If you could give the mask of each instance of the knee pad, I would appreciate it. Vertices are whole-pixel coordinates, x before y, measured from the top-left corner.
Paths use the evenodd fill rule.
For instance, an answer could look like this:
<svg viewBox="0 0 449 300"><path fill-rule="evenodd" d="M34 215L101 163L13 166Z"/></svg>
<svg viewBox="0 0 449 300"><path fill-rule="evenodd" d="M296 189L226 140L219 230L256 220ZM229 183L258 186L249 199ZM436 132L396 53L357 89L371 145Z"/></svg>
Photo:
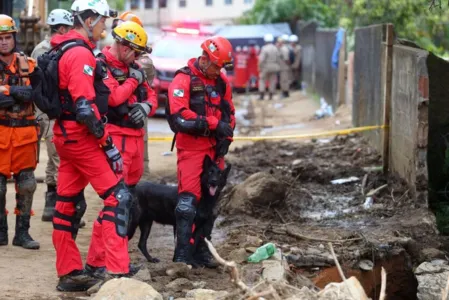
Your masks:
<svg viewBox="0 0 449 300"><path fill-rule="evenodd" d="M66 197L60 196L57 197L57 202L63 202L67 203L68 202L73 203L75 208L75 212L69 214L65 212L61 212L57 210L54 213L54 218L61 219L70 222L70 226L58 224L53 223L54 229L62 231L67 231L71 233L74 240L75 240L78 232L81 219L85 212L87 207L86 201L85 200L83 190L75 196Z"/></svg>
<svg viewBox="0 0 449 300"><path fill-rule="evenodd" d="M194 195L190 193L182 193L178 195L178 202L176 207L175 210L176 219L179 220L186 220L191 221L195 218L196 212L196 207L197 201L195 195Z"/></svg>
<svg viewBox="0 0 449 300"><path fill-rule="evenodd" d="M127 231L128 227L130 210L132 203L132 196L127 186L121 181L115 187L113 193L118 203L117 206L113 207L105 206L103 211L110 211L114 213L114 217L104 214L102 219L115 223L116 227L116 231L119 236L124 238L127 237Z"/></svg>
<svg viewBox="0 0 449 300"><path fill-rule="evenodd" d="M37 184L36 181L34 174L34 170L28 169L29 170L24 170L20 171L16 177L16 181L18 192L18 194L23 195L33 195L36 189Z"/></svg>

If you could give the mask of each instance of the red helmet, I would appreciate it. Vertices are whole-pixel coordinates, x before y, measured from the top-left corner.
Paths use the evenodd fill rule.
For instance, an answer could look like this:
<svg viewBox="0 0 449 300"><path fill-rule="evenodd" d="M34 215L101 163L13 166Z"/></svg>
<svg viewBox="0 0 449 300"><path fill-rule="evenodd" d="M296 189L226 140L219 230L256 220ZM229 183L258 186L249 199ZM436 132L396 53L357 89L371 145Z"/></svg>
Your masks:
<svg viewBox="0 0 449 300"><path fill-rule="evenodd" d="M201 48L209 55L210 61L220 67L228 68L232 63L232 54L233 48L231 44L228 40L224 38L219 36L215 36L206 40L201 44Z"/></svg>

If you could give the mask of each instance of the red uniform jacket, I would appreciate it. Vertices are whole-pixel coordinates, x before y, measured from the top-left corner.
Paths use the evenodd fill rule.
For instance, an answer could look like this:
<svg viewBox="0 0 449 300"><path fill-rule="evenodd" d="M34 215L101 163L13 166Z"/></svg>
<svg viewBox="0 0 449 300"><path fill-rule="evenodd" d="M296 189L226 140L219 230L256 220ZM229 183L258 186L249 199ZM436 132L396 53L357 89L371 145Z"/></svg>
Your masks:
<svg viewBox="0 0 449 300"><path fill-rule="evenodd" d="M133 94L138 85L138 81L132 78L128 78L123 84L119 85L119 83L112 75L109 69L107 69L108 75L104 82L111 92L108 101L108 105L112 107L116 107L128 100L128 104L130 105L137 102L136 96ZM107 124L108 132L112 135L142 136L144 135L144 128L138 129L122 127L112 124ZM110 52L110 46L106 46L102 51L106 58L106 63L113 68L118 68L126 74L128 74L128 66L117 59ZM146 82L142 84L147 88L148 97L144 102L150 103L152 107L149 117L155 114L158 104L156 95ZM128 119L128 116L124 117Z"/></svg>
<svg viewBox="0 0 449 300"><path fill-rule="evenodd" d="M67 50L61 58L59 62L59 88L68 90L75 103L81 96L92 102L95 98L94 80L96 61L93 53L84 47L78 46ZM62 136L63 134L58 122L62 122L67 134L69 140L78 140L90 134L86 126L73 121L66 121L56 120L54 128L54 132L55 136ZM55 35L51 40L52 48L63 42L73 39L81 39L93 49L95 45L73 29L64 35ZM96 105L92 103L95 115L99 120L101 118ZM107 138L108 133L105 129L105 133L100 142L101 143Z"/></svg>
<svg viewBox="0 0 449 300"><path fill-rule="evenodd" d="M181 114L184 119L196 119L197 115L195 112L189 109L190 89L190 76L179 72L175 77L169 87L168 94L170 105L170 113L173 114L177 113L182 110ZM176 145L178 149L187 150L204 150L216 146L216 140L214 136L207 137L192 135L181 132L177 134L176 141ZM210 130L215 130L221 118L221 112L219 108L214 106L206 105L206 118ZM226 84L226 90L224 98L230 104L231 110L231 126L235 128L235 118L234 114L235 110L232 98L232 90L226 75L222 73L221 76ZM200 78L205 85L216 86L216 80L208 79L204 76L202 72L195 67L196 58L193 58L188 61L188 66L194 75ZM205 95L206 101L215 105L219 105L221 100L220 96L212 98Z"/></svg>

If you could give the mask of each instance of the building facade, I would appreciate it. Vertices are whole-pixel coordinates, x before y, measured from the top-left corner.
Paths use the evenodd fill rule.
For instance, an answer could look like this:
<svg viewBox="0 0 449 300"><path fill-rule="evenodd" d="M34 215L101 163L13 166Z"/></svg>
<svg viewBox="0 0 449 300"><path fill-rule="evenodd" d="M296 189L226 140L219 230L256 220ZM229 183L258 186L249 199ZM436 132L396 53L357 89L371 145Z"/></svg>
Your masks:
<svg viewBox="0 0 449 300"><path fill-rule="evenodd" d="M242 13L252 8L256 0L132 0L126 1L125 10L131 10L144 20L145 25L154 26L162 26L171 24L174 22L181 21L186 19L197 20L214 25L224 25L233 24L233 20L242 15ZM162 4L160 8L158 4Z"/></svg>

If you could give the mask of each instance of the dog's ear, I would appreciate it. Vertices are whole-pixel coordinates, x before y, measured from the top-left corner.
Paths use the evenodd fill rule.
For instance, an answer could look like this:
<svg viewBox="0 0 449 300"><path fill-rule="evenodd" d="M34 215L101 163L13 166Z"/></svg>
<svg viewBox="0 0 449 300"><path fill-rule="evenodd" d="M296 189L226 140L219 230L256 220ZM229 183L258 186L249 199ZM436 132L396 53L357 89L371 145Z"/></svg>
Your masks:
<svg viewBox="0 0 449 300"><path fill-rule="evenodd" d="M209 169L214 163L210 157L211 156L207 155L204 157L203 164L203 171L208 171Z"/></svg>

